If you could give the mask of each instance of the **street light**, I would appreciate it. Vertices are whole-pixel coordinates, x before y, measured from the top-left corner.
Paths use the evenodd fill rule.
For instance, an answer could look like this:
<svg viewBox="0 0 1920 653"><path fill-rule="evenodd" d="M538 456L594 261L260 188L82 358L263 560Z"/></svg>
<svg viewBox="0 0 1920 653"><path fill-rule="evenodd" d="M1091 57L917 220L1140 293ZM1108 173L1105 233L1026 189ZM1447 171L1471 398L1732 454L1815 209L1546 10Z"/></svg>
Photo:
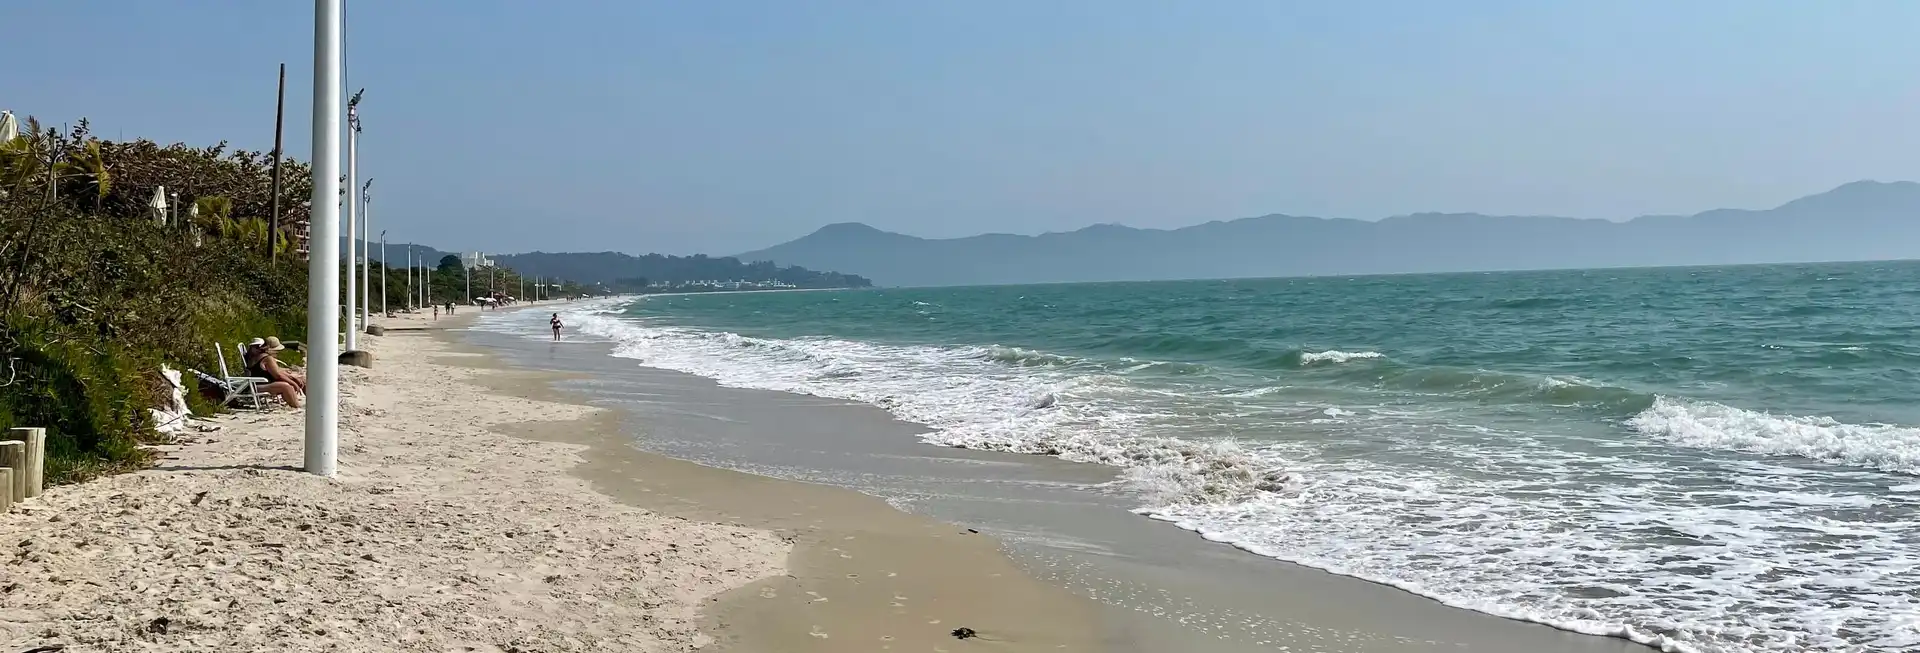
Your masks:
<svg viewBox="0 0 1920 653"><path fill-rule="evenodd" d="M355 197L349 196L345 198L345 219L347 232L346 281L344 302L346 307L345 348L350 351L358 349L358 328L356 312L359 303L356 293L356 267L358 260L355 253L360 244L356 243L358 239L356 214L357 202ZM348 118L346 177L349 193L357 184L357 143L360 126L357 108L363 94L363 90L355 93L347 103L347 120Z"/></svg>
<svg viewBox="0 0 1920 653"><path fill-rule="evenodd" d="M388 316L387 303L387 280L389 268L387 264L386 249L386 230L381 230L381 245L383 272L382 279L382 300L381 304L383 317ZM370 213L370 197L368 203L368 208Z"/></svg>
<svg viewBox="0 0 1920 653"><path fill-rule="evenodd" d="M367 326L371 326L370 307L371 286L369 280L371 266L370 255L371 247L364 243L361 259L361 287L362 291L360 308L362 321ZM363 204L360 214L362 221L362 233L366 235L372 235L370 220L370 187L373 179L369 178L361 188L360 198ZM385 262L383 257L383 268Z"/></svg>
<svg viewBox="0 0 1920 653"><path fill-rule="evenodd" d="M339 323L340 258L338 254L340 115L342 71L342 0L315 0L313 100L312 117L312 186L308 267L308 380L303 449L304 470L328 478L336 475L337 455Z"/></svg>

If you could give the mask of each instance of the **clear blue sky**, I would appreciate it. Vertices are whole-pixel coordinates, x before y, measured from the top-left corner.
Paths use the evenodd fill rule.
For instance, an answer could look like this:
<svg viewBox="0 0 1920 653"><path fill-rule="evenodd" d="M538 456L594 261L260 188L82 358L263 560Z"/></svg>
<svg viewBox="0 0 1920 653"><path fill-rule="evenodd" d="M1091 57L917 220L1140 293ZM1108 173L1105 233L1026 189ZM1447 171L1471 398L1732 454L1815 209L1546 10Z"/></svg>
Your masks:
<svg viewBox="0 0 1920 653"><path fill-rule="evenodd" d="M798 237L827 222L855 221L922 236L1067 230L1102 221L1164 228L1275 212L1359 219L1430 210L1615 218L1726 207L1767 207L1856 179L1920 180L1920 2L1821 0L1340 2L1099 0L840 1L349 0L349 84L368 89L363 169L377 179L375 215L396 240L417 239L449 249L735 253ZM4 4L0 106L56 122L90 116L101 135L270 148L275 64L289 63L289 153L307 159L312 17L310 2L11 0Z"/></svg>

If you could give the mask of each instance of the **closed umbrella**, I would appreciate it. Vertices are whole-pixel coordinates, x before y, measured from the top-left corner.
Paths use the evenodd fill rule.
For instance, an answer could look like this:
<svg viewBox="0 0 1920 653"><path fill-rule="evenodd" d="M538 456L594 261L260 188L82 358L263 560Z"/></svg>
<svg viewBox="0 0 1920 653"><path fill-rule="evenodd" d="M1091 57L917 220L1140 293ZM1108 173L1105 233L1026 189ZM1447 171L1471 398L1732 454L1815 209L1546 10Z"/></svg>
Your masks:
<svg viewBox="0 0 1920 653"><path fill-rule="evenodd" d="M0 142L11 141L18 136L18 119L9 111L0 111Z"/></svg>
<svg viewBox="0 0 1920 653"><path fill-rule="evenodd" d="M156 188L149 204L158 223L164 226L167 221L167 197L165 187L161 186Z"/></svg>

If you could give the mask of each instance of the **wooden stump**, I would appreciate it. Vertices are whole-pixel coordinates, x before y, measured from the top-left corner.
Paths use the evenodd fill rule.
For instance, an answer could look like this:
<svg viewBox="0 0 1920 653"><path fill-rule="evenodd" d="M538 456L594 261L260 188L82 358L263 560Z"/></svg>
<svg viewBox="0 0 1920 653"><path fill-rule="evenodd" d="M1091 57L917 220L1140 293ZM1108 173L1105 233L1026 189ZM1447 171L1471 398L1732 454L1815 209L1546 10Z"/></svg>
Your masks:
<svg viewBox="0 0 1920 653"><path fill-rule="evenodd" d="M368 368L373 367L373 356L370 352L362 350L350 350L340 353L338 362L343 365L350 365Z"/></svg>
<svg viewBox="0 0 1920 653"><path fill-rule="evenodd" d="M0 483L11 488L14 471L12 468L4 467L0 467ZM10 510L13 503L11 492L0 493L0 513L4 513Z"/></svg>
<svg viewBox="0 0 1920 653"><path fill-rule="evenodd" d="M0 493L6 494L12 502L20 502L26 498L27 462L27 446L25 442L17 440L0 441L0 466L13 470L10 474L9 482L0 487Z"/></svg>
<svg viewBox="0 0 1920 653"><path fill-rule="evenodd" d="M17 428L12 430L18 432L25 431L21 439L27 443L27 464L25 486L25 498L35 498L40 496L44 488L44 475L46 464L46 428L33 427L31 428Z"/></svg>
<svg viewBox="0 0 1920 653"><path fill-rule="evenodd" d="M380 336L384 336L386 330L382 325L366 325L365 333L369 335Z"/></svg>

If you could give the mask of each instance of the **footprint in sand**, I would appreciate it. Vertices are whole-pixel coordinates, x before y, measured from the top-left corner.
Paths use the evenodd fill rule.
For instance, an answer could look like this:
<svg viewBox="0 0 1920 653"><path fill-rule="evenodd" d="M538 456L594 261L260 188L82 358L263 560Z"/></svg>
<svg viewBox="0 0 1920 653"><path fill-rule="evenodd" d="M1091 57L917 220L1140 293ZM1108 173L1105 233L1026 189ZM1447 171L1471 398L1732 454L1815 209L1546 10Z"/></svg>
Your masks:
<svg viewBox="0 0 1920 653"><path fill-rule="evenodd" d="M769 599L777 598L777 591L772 587L763 587L760 591L760 595L762 598Z"/></svg>
<svg viewBox="0 0 1920 653"><path fill-rule="evenodd" d="M829 638L829 634L821 631L819 626L815 625L811 629L809 634L816 638L825 639Z"/></svg>

